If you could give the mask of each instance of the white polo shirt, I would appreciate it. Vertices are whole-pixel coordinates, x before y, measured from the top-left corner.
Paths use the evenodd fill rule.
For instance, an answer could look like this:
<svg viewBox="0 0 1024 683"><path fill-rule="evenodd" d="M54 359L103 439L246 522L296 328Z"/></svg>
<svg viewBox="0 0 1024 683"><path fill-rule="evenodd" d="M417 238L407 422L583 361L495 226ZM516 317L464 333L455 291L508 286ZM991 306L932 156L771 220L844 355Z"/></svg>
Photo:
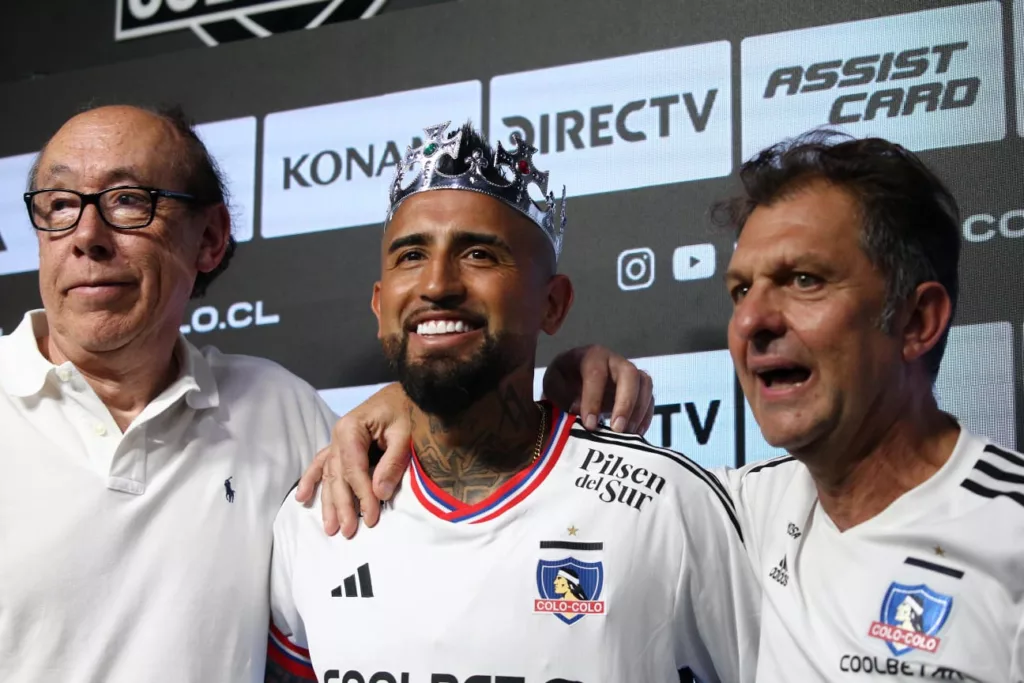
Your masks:
<svg viewBox="0 0 1024 683"><path fill-rule="evenodd" d="M0 338L0 682L21 683L48 681L103 683L226 683L263 681L269 606L269 571L273 521L282 501L316 451L326 443L335 417L310 386L271 361L197 349L182 337L177 347L182 375L144 409L123 434L101 401L70 362L55 367L40 354L36 339L47 332L43 311L33 311L10 336Z"/></svg>

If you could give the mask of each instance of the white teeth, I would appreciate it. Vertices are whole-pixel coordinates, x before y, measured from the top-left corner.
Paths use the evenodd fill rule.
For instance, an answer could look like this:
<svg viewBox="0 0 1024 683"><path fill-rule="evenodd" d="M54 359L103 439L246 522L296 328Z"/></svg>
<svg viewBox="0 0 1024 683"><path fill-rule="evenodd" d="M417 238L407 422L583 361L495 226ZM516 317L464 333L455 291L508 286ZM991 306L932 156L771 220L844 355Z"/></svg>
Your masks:
<svg viewBox="0 0 1024 683"><path fill-rule="evenodd" d="M416 330L417 334L424 336L447 334L467 332L472 328L464 321L442 321L427 321L418 324Z"/></svg>

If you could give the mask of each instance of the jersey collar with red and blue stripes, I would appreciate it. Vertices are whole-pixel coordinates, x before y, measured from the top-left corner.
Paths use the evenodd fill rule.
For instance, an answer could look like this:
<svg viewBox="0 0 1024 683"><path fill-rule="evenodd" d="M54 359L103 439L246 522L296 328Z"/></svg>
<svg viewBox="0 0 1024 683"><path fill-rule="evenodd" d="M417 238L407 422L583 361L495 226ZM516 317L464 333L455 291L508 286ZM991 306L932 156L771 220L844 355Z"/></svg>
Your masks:
<svg viewBox="0 0 1024 683"><path fill-rule="evenodd" d="M550 422L554 425L538 459L528 467L517 474L484 500L471 505L458 500L438 487L424 472L414 449L410 475L410 485L414 494L425 508L441 519L455 523L467 523L474 524L492 520L521 502L544 481L556 464L567 441L575 419L572 415L562 412L551 404L546 403L553 416Z"/></svg>

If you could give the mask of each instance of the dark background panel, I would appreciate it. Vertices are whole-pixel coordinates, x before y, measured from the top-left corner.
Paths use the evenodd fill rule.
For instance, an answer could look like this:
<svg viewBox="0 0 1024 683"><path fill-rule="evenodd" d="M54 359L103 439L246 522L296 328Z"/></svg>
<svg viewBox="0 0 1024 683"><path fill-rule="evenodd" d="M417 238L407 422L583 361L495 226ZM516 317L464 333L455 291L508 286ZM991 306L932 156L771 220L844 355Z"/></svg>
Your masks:
<svg viewBox="0 0 1024 683"><path fill-rule="evenodd" d="M0 157L37 150L60 124L83 105L116 102L180 102L200 122L255 115L260 123L268 113L468 80L484 84L483 123L487 121L488 84L493 76L725 39L733 46L732 96L734 167L741 163L740 44L744 37L959 4L955 0L777 3L768 7L754 0L714 2L588 0L439 2L435 0L389 0L379 17L205 48L189 30L116 43L113 38L115 0L81 4L63 0L47 3L14 3L0 31ZM562 268L577 284L577 304L559 335L541 341L538 363L545 366L556 351L577 343L600 342L634 358L723 349L730 306L721 279L731 254L733 237L710 226L708 204L738 190L734 176L572 198ZM390 379L379 350L369 298L379 267L379 225L271 239L259 238L260 173L257 169L256 239L241 246L231 267L205 299L194 303L186 323L216 321L211 332L191 331L192 342L275 359L320 388L372 384ZM921 157L947 181L961 203L964 217L1024 210L1024 142L1015 129L1011 6L1004 4L1008 135L1003 141L922 152ZM962 259L962 295L957 324L1009 321L1014 329L1017 403L1021 403L1020 340L1024 311L1020 272L1024 256L1023 218L983 242L964 241ZM9 332L28 308L39 306L35 272L0 277L0 327ZM672 278L672 253L677 247L702 243L716 246L715 277L679 282ZM643 247L654 253L655 277L650 287L624 292L617 283L618 254ZM1018 435L1024 434L1018 409Z"/></svg>
<svg viewBox="0 0 1024 683"><path fill-rule="evenodd" d="M114 41L117 3L126 0L91 0L87 2L72 0L48 0L44 2L17 1L4 3L0 25L0 82L40 78L58 73L180 51L203 46L201 39L188 28L122 41ZM294 12L281 12L258 16L255 21L275 34L304 24L310 10L304 8ZM387 0L378 13L384 14L453 1L449 0ZM232 21L233 26L208 31L222 42L238 39L254 39L253 34ZM349 19L343 2L337 13L336 21ZM324 7L316 5L313 16Z"/></svg>

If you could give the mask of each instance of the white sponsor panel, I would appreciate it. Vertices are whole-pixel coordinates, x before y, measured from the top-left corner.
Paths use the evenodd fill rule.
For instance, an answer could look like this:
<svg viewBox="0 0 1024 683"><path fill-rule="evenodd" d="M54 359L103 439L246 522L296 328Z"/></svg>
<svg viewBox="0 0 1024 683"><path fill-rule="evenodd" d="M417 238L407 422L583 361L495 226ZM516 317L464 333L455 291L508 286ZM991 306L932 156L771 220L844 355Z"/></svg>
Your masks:
<svg viewBox="0 0 1024 683"><path fill-rule="evenodd" d="M651 426L644 436L653 445L666 447L683 453L705 467L733 466L735 462L735 408L734 373L731 358L727 350L657 356L630 359L638 368L649 373L653 378L656 409ZM541 396L544 367L535 373L535 396Z"/></svg>
<svg viewBox="0 0 1024 683"><path fill-rule="evenodd" d="M202 124L195 126L197 134L203 141L225 177L230 195L230 200L233 211L233 235L238 242L252 240L255 199L256 153L256 118L251 116Z"/></svg>
<svg viewBox="0 0 1024 683"><path fill-rule="evenodd" d="M645 438L653 444L679 451L706 467L734 466L735 462L735 400L733 363L727 350L670 355L631 359L639 368L649 373L653 379L656 413Z"/></svg>
<svg viewBox="0 0 1024 683"><path fill-rule="evenodd" d="M23 196L27 188L29 172L36 156L35 152L11 157L0 158L0 274L10 274L38 270L38 244L36 235L29 218Z"/></svg>
<svg viewBox="0 0 1024 683"><path fill-rule="evenodd" d="M879 135L916 151L998 140L1006 135L1006 118L1001 4L990 1L746 38L742 42L742 146L744 159L783 139L823 125L842 129L857 137Z"/></svg>
<svg viewBox="0 0 1024 683"><path fill-rule="evenodd" d="M990 438L995 442L1010 448L1016 448L1016 425L1012 326L1007 321L954 327L950 333L949 340L935 388L940 407L958 419L969 431ZM762 436L748 404L746 404L745 437L746 462L753 462L784 454L782 450L770 447Z"/></svg>
<svg viewBox="0 0 1024 683"><path fill-rule="evenodd" d="M253 218L256 160L256 120L254 116L196 125L196 131L221 169L231 195L233 210L233 234L238 242L251 240L253 233ZM37 153L0 158L0 275L38 270L39 265L37 238L28 216L23 196L28 184L28 175Z"/></svg>
<svg viewBox="0 0 1024 683"><path fill-rule="evenodd" d="M451 120L450 132L468 120L479 126L482 114L481 83L477 80L269 114L264 123L261 236L276 237L382 223L386 215L388 192L395 170L411 143L419 144L425 135L424 127Z"/></svg>
<svg viewBox="0 0 1024 683"><path fill-rule="evenodd" d="M575 196L724 176L732 171L731 52L729 41L709 43L499 76L492 79L490 94L490 139L507 146L511 133L518 132L540 152L534 159L539 170L551 172L552 190L558 195L565 184L568 194Z"/></svg>
<svg viewBox="0 0 1024 683"><path fill-rule="evenodd" d="M1015 61L1017 105L1017 130L1019 136L1024 137L1024 0L1015 0L1013 12L1013 22L1015 37L1015 47L1014 51Z"/></svg>
<svg viewBox="0 0 1024 683"><path fill-rule="evenodd" d="M339 416L343 416L379 390L387 385L387 383L380 384L333 388L319 390L319 394L331 409Z"/></svg>

